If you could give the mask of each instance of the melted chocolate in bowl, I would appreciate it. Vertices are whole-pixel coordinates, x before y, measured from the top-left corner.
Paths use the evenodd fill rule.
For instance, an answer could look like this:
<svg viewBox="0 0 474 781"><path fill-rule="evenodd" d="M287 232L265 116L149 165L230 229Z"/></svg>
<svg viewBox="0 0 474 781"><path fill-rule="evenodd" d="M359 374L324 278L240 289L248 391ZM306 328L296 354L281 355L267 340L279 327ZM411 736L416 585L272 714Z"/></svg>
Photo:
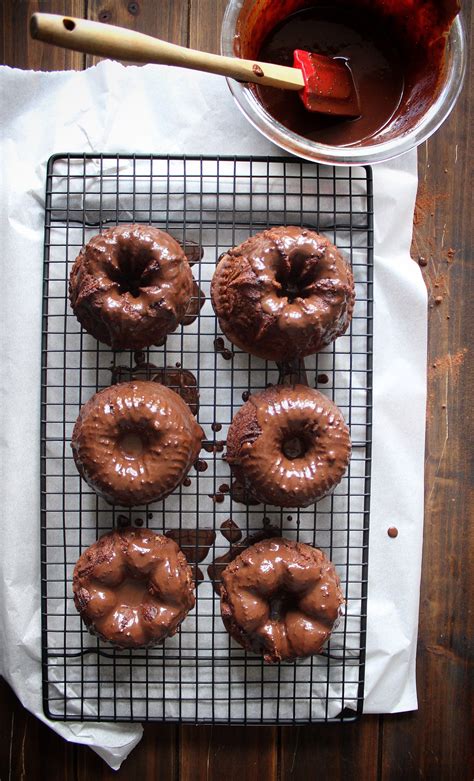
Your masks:
<svg viewBox="0 0 474 781"><path fill-rule="evenodd" d="M347 58L359 95L362 114L354 120L307 111L297 93L266 87L257 87L258 97L268 112L290 130L319 143L341 145L356 143L380 131L390 120L400 105L404 88L403 54L395 44L385 21L370 13L364 16L352 7L317 6L319 7L301 9L278 24L265 39L258 55L259 60L289 66L293 66L293 53L296 48L325 55Z"/></svg>
<svg viewBox="0 0 474 781"><path fill-rule="evenodd" d="M458 23L451 38L448 56L446 46L452 23L459 11L459 0L318 0L230 0L223 27L223 53L249 59L292 65L294 48L347 59L360 95L361 116L352 120L307 112L296 92L251 85L231 89L243 111L262 132L284 148L310 159L333 159L327 147L341 150L335 156L338 161L352 162L366 158L360 151L370 149L369 161L386 159L416 145L422 139L429 136L446 117L459 93L465 61L462 26Z"/></svg>

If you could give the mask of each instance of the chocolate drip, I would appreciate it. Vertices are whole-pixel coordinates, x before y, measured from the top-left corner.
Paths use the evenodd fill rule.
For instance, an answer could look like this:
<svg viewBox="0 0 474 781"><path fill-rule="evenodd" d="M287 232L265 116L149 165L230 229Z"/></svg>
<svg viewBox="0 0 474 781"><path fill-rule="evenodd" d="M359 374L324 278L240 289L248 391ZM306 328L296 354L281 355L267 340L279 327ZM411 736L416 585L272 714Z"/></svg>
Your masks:
<svg viewBox="0 0 474 781"><path fill-rule="evenodd" d="M193 280L192 296L184 317L182 321L182 325L185 326L192 324L197 318L201 309L204 305L206 298L204 293L195 280Z"/></svg>
<svg viewBox="0 0 474 781"><path fill-rule="evenodd" d="M208 567L208 574L213 584L214 591L219 595L221 587L222 574L226 567L231 562L242 552L255 543L268 538L280 536L280 530L272 525L267 525L261 530L253 532L242 540L237 539L235 543L230 540L231 546L228 552L215 558L213 562ZM237 532L233 532L234 538ZM238 530L237 524L234 528Z"/></svg>
<svg viewBox="0 0 474 781"><path fill-rule="evenodd" d="M187 238L185 242L181 241L178 242L182 248L190 266L193 266L201 261L204 255L204 251L203 247L196 242Z"/></svg>
<svg viewBox="0 0 474 781"><path fill-rule="evenodd" d="M197 415L199 408L199 392L196 378L193 373L185 369L172 367L159 368L154 364L142 359L143 353L136 353L135 358L137 365L131 368L124 366L111 366L112 384L115 384L132 380L145 380L162 384L177 393L189 407L194 415Z"/></svg>
<svg viewBox="0 0 474 781"><path fill-rule="evenodd" d="M214 543L217 534L211 529L198 528L196 529L174 529L165 531L165 536L174 540L180 547L189 563L197 564L203 561L208 554L211 547Z"/></svg>
<svg viewBox="0 0 474 781"><path fill-rule="evenodd" d="M220 528L222 534L229 542L234 543L239 542L242 538L242 532L236 523L230 518L222 523Z"/></svg>

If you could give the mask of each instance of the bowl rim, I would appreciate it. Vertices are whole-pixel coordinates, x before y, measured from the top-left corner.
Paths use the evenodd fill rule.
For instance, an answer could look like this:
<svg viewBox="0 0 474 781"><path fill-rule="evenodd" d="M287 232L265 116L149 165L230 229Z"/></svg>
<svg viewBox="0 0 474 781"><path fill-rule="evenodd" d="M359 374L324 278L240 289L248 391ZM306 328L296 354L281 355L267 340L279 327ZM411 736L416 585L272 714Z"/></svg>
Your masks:
<svg viewBox="0 0 474 781"><path fill-rule="evenodd" d="M445 82L436 99L422 118L412 129L395 138L375 144L363 146L334 146L323 144L306 139L290 130L272 117L257 99L248 85L226 77L227 83L236 103L249 122L264 136L286 151L308 160L337 165L365 165L389 160L402 154L421 144L435 132L450 114L462 89L466 71L466 50L467 44L465 27L461 12L453 20L447 40L447 64ZM232 43L234 38L237 19L243 4L243 0L230 0L226 7L221 30L221 53L227 56L234 56Z"/></svg>

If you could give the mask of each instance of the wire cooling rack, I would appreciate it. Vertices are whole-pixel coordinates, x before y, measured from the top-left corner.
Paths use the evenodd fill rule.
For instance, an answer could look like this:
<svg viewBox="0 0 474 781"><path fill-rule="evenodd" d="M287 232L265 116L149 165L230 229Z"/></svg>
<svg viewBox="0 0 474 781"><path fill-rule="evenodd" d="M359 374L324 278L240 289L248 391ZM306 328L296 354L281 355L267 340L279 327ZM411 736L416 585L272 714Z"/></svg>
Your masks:
<svg viewBox="0 0 474 781"><path fill-rule="evenodd" d="M49 160L46 185L42 357L41 447L42 654L44 711L51 719L108 721L161 720L233 723L293 723L352 719L363 710L365 657L371 448L372 374L372 183L370 169L321 167L295 158L219 158L58 154ZM347 474L332 496L309 508L293 511L263 505L247 506L231 499L229 466L221 459L228 425L248 394L280 380L276 366L233 349L221 336L209 297L210 282L219 254L269 225L301 224L327 234L351 259L355 277L357 301L350 331L322 353L305 360L308 383L336 400L352 430L353 454ZM162 502L131 510L106 505L80 478L72 460L70 438L81 404L115 379L128 379L137 362L147 377L157 375L149 365L184 369L195 376L200 393L198 419L208 437L198 466L183 486ZM347 601L345 613L322 654L298 662L269 666L237 645L226 633L207 566L230 547L220 527L229 518L241 529L244 538L272 525L284 535L321 547L336 564ZM169 232L186 245L194 241L205 253L193 267L194 278L207 298L196 320L170 335L165 344L142 353L114 352L82 331L70 308L67 294L69 270L81 247L96 233L110 224L148 222ZM147 525L155 531L204 529L216 541L199 552L201 575L195 608L184 621L180 632L160 647L147 650L117 650L87 633L73 604L71 582L74 565L81 552L105 532L122 523ZM196 559L199 543L188 540L187 554Z"/></svg>

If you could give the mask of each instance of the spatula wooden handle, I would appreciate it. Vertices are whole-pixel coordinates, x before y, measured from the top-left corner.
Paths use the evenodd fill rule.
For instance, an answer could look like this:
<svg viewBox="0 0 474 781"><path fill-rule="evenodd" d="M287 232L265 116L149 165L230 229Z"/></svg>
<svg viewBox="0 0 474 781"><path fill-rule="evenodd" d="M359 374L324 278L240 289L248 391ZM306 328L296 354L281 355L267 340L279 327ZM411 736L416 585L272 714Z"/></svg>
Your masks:
<svg viewBox="0 0 474 781"><path fill-rule="evenodd" d="M226 57L190 49L166 42L144 34L120 27L72 17L43 13L36 13L31 17L30 30L32 37L61 47L94 55L129 61L170 65L208 72L233 78L242 81L246 81L293 90L300 90L304 86L303 75L299 69L237 58Z"/></svg>

